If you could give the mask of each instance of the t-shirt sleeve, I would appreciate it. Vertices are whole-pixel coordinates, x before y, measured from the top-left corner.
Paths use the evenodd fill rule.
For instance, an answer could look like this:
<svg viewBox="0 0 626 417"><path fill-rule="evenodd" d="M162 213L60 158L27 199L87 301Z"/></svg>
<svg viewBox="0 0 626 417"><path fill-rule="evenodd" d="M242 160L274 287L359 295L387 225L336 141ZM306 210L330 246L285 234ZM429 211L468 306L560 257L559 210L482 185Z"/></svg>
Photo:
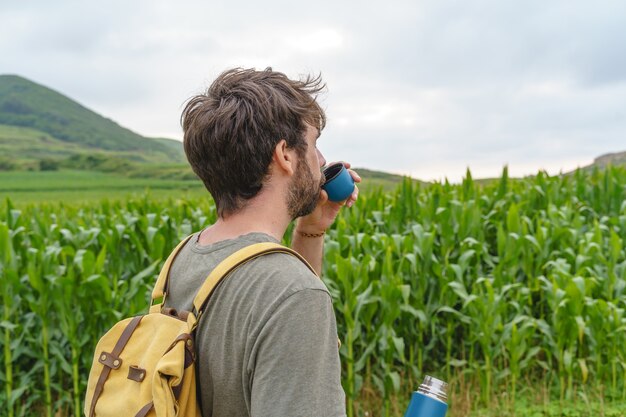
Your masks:
<svg viewBox="0 0 626 417"><path fill-rule="evenodd" d="M321 416L328 417L342 417L346 415L345 404L345 395L340 382L341 374L336 323L331 298L326 291L315 289L305 289L290 295L276 308L261 330L255 342L254 354L248 370L251 374L251 417L299 417Z"/></svg>

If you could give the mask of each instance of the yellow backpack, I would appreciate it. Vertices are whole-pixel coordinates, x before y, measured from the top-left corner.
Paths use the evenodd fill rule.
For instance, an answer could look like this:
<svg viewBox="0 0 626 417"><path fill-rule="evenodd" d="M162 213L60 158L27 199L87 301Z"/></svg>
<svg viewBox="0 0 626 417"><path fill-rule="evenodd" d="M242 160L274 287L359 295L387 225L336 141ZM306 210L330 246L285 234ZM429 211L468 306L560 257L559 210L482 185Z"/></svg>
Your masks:
<svg viewBox="0 0 626 417"><path fill-rule="evenodd" d="M192 312L177 311L163 307L169 270L174 258L191 236L189 236L178 245L167 259L160 273L153 291L149 314L126 319L119 322L101 338L97 345L89 377L84 410L86 417L124 417L128 416L143 417L196 417L201 415L196 397L194 331L207 300L219 282L241 264L264 254L282 252L296 256L315 273L309 264L297 252L278 244L267 242L250 245L229 256L211 272L195 296Z"/></svg>

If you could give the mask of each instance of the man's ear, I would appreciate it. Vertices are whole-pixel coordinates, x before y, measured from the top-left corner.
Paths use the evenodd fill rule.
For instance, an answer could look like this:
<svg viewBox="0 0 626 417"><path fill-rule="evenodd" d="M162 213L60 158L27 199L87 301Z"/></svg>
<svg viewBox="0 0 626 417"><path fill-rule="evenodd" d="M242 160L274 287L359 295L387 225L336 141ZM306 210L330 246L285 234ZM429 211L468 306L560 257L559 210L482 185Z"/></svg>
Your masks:
<svg viewBox="0 0 626 417"><path fill-rule="evenodd" d="M290 176L294 174L295 170L296 156L295 150L287 148L287 144L285 139L279 141L274 150L273 155L273 160L276 165L277 169L282 171L286 174Z"/></svg>

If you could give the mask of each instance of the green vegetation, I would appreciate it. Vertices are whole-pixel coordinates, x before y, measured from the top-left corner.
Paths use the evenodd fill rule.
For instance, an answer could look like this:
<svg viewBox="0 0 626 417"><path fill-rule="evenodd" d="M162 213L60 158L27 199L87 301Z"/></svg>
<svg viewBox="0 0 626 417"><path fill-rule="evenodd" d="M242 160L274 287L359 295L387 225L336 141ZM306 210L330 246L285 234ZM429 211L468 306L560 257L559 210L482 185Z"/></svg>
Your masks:
<svg viewBox="0 0 626 417"><path fill-rule="evenodd" d="M38 172L18 171L0 172L0 198L10 197L15 204L20 206L27 203L50 202L78 203L105 199L120 200L139 197L149 190L151 198L161 199L174 198L208 198L208 194L201 181L197 179L188 165L179 164L163 165L142 164L144 165L131 165L125 173L72 170L61 169L57 171ZM389 191L394 189L401 181L403 177L387 174L385 178L370 179L371 171L359 171L364 181L361 187L362 191L367 192L378 189ZM117 166L109 162L120 163L118 159L109 159L83 157L75 159L75 164L81 167L94 168L93 162L102 169L107 166Z"/></svg>
<svg viewBox="0 0 626 417"><path fill-rule="evenodd" d="M82 151L81 145L70 143L66 143L40 131L28 128L14 126L0 125L0 153L5 159L13 162L13 169L22 168L26 168L37 169L36 165L39 160L46 158L62 159Z"/></svg>
<svg viewBox="0 0 626 417"><path fill-rule="evenodd" d="M354 168L364 180L360 188L366 191L375 189L379 187L386 191L391 191L401 184L405 177L398 175L379 171L375 171L363 168ZM421 181L415 180L411 180L417 183Z"/></svg>
<svg viewBox="0 0 626 417"><path fill-rule="evenodd" d="M15 126L0 125L0 152L5 160L13 161L13 167L0 170L18 169L23 170L36 170L38 162L45 159L50 159L74 168L80 167L71 165L76 158L85 158L90 157L115 161L122 161L128 164L136 165L159 162L163 164L172 161L184 161L181 156L169 159L157 154L134 151L109 151L90 148L77 143L67 142L35 129ZM183 148L180 142L168 140L175 143L171 147Z"/></svg>
<svg viewBox="0 0 626 417"><path fill-rule="evenodd" d="M155 140L141 136L91 111L59 93L20 77L11 75L0 75L0 152L19 161L45 157L58 159L76 153L92 154L96 150L142 162L184 162L181 142L163 139Z"/></svg>
<svg viewBox="0 0 626 417"><path fill-rule="evenodd" d="M515 411L513 415L506 403L501 406L494 406L471 413L470 417L499 417L506 416L535 417L593 417L597 416L610 417L626 417L626 402L617 401L612 403L604 404L599 401L592 401L582 395L578 402L562 401L557 401L545 404L541 401L535 402L528 398L524 398L516 404Z"/></svg>
<svg viewBox="0 0 626 417"><path fill-rule="evenodd" d="M343 210L326 237L324 279L333 297L341 340L342 376L350 416L402 416L411 392L427 373L451 382L450 416L624 416L626 399L626 201L626 168L612 168L552 178L540 172L536 177L510 182L505 174L499 181L479 186L468 175L463 184L422 184L406 179L392 192L375 189L363 193L354 208ZM0 209L0 296L2 300L0 346L0 407L3 415L79 415L94 343L116 320L145 310L156 274L171 249L182 237L215 221L215 208L208 198L178 199L156 201L149 197L84 204L51 203L25 204L18 208L8 201Z"/></svg>
<svg viewBox="0 0 626 417"><path fill-rule="evenodd" d="M113 173L107 173L91 171L76 171L60 170L62 171L32 172L15 171L5 172L0 172L0 198L10 197L18 207L29 203L58 202L70 203L97 202L104 199L111 200L125 200L142 196L148 191L151 197L162 200L169 198L209 198L208 194L202 183L197 179L189 180L142 178L133 178Z"/></svg>

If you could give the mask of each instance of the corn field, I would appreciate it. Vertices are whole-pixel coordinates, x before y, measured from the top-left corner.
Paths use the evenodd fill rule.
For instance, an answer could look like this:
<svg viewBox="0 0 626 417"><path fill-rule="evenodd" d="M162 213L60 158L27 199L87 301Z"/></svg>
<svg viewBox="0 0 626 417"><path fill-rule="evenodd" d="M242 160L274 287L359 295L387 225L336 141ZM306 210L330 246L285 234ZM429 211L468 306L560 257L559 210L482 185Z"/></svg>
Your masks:
<svg viewBox="0 0 626 417"><path fill-rule="evenodd" d="M333 297L341 340L342 378L349 416L401 416L412 392L426 373L452 382L451 409L468 400L474 408L487 407L505 393L513 406L519 396L541 391L551 400L567 401L595 391L606 401L626 399L626 168L611 168L555 177L541 173L530 179L510 180L505 169L500 179L483 185L473 181L469 172L461 184L438 183L422 185L406 180L391 194L378 190L362 194L354 208L344 209L326 237L324 279ZM146 199L85 205L41 204L16 208L7 198L0 213L0 275L1 313L0 416L81 416L87 375L96 341L116 320L145 311L153 283L166 256L183 237L213 222L217 214L207 195L207 200L156 202Z"/></svg>

